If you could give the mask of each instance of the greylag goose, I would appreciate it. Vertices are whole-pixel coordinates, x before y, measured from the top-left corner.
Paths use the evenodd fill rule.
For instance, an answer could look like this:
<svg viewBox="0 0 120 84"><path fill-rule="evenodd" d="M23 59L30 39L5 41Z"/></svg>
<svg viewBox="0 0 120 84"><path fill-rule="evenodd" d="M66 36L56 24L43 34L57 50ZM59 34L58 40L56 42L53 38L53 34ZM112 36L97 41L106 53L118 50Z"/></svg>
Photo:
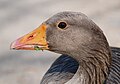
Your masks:
<svg viewBox="0 0 120 84"><path fill-rule="evenodd" d="M26 35L18 39L12 43L11 47L12 49L21 50L19 49L26 50L48 50L53 52L62 54L52 65L45 75L44 76L41 82L41 84L120 84L120 48L110 47L102 30L91 20L85 15L79 12L60 12L50 18L46 21L42 23L39 27Z"/></svg>

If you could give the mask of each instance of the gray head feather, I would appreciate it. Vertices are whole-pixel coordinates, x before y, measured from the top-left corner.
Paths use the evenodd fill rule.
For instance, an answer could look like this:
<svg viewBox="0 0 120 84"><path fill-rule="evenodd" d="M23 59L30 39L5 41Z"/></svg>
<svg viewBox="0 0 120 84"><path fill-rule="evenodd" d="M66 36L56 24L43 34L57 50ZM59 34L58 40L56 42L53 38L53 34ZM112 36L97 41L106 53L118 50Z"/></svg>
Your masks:
<svg viewBox="0 0 120 84"><path fill-rule="evenodd" d="M85 15L81 13L75 12L62 12L55 15L49 19L44 23L48 25L48 26L46 34L47 36L47 41L49 42L49 46L50 50L61 54L66 54L72 57L77 60L80 64L81 66L79 69L78 74L84 74L84 81L86 81L86 83L84 84L95 84L97 81L97 84L101 84L107 78L108 74L107 72L108 72L111 60L111 55L108 43L101 29L91 20ZM61 29L58 27L58 23L62 21L67 23L67 27L65 29ZM85 78L89 78L87 79L85 79Z"/></svg>

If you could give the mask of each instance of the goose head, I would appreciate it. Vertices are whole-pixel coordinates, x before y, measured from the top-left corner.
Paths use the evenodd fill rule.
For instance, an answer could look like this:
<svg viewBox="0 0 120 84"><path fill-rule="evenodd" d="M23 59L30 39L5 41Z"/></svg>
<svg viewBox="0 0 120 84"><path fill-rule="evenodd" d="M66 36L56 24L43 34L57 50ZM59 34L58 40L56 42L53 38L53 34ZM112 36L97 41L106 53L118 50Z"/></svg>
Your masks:
<svg viewBox="0 0 120 84"><path fill-rule="evenodd" d="M18 39L12 43L11 48L14 49L21 50L19 49L29 50L33 50L37 49L48 50L58 53L63 54L67 54L67 55L75 57L77 60L78 56L80 59L78 60L85 59L91 56L87 55L87 51L94 49L100 49L102 52L102 47L109 48L109 46L105 37L101 29L91 20L85 15L81 13L75 12L60 12L50 18L46 21L42 23L39 27L26 35Z"/></svg>
<svg viewBox="0 0 120 84"><path fill-rule="evenodd" d="M46 21L41 24L38 28L18 39L12 43L11 48L14 49L21 50L19 49L26 50L47 50L62 54L65 54L70 56L76 60L83 68L80 70L84 71L85 67L88 71L89 72L82 72L88 76L93 77L93 79L88 79L95 82L95 80L100 80L101 77L102 81L107 77L107 73L110 65L111 60L111 56L110 52L109 45L101 29L91 20L85 15L81 13L75 12L60 12L50 18ZM95 73L95 71L101 75L100 79ZM92 74L93 73L95 74Z"/></svg>

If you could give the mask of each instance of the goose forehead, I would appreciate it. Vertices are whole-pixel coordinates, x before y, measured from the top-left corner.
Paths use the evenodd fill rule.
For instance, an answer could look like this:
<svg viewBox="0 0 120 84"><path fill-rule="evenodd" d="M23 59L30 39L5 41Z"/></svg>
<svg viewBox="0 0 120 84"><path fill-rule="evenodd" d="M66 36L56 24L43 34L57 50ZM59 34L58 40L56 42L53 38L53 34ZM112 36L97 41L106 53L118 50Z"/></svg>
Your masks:
<svg viewBox="0 0 120 84"><path fill-rule="evenodd" d="M87 18L87 16L79 12L61 12L59 13L58 13L53 16L46 21L47 24L51 24L59 21L70 21L68 22L75 20L73 21L78 20L83 20L81 19Z"/></svg>

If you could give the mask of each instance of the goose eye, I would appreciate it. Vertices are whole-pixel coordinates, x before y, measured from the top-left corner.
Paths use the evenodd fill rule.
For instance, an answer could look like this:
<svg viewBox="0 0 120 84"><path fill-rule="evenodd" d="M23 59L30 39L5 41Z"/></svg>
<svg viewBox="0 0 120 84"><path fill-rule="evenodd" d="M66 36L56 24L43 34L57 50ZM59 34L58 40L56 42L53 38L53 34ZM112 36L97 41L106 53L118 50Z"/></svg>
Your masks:
<svg viewBox="0 0 120 84"><path fill-rule="evenodd" d="M62 29L66 28L67 24L64 22L60 22L58 25L58 27Z"/></svg>

